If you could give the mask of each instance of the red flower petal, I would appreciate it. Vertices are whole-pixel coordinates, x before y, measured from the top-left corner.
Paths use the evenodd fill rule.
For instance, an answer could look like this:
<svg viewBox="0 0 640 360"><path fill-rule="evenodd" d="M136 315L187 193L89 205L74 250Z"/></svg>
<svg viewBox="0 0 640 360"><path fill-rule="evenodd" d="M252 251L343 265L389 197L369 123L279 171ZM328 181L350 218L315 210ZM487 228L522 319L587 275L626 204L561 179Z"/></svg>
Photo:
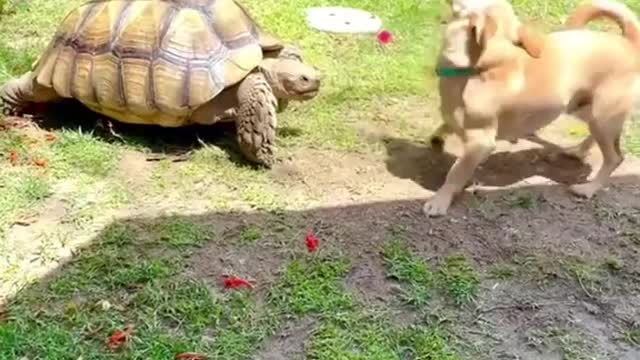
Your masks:
<svg viewBox="0 0 640 360"><path fill-rule="evenodd" d="M45 135L45 139L48 141L54 141L58 138L57 137L54 133L48 133Z"/></svg>
<svg viewBox="0 0 640 360"><path fill-rule="evenodd" d="M384 45L386 45L392 42L393 42L393 37L392 33L387 30L382 30L382 31L378 33L377 37L379 42Z"/></svg>
<svg viewBox="0 0 640 360"><path fill-rule="evenodd" d="M232 288L245 287L254 288L253 284L247 280L237 277L226 277L224 280L224 284L225 288Z"/></svg>
<svg viewBox="0 0 640 360"><path fill-rule="evenodd" d="M309 252L315 252L319 247L319 239L313 234L312 230L309 230L306 236L306 245L307 247Z"/></svg>
<svg viewBox="0 0 640 360"><path fill-rule="evenodd" d="M127 341L130 337L134 329L134 325L130 324L122 330L118 329L107 339L107 344L109 348L113 349L117 349L123 346Z"/></svg>
<svg viewBox="0 0 640 360"><path fill-rule="evenodd" d="M47 161L43 159L38 159L34 161L34 163L35 165L41 167L47 167L48 165Z"/></svg>

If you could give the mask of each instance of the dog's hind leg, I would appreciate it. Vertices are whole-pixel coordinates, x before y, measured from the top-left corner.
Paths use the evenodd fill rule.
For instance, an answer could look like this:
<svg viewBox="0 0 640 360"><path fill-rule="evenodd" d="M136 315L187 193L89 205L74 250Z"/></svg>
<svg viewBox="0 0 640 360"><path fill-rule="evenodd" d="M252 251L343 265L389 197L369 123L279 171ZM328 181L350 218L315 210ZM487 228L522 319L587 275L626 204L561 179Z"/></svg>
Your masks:
<svg viewBox="0 0 640 360"><path fill-rule="evenodd" d="M472 129L466 130L464 141L464 150L463 154L453 165L448 173L444 183L431 199L424 204L423 211L428 216L442 216L446 214L455 196L461 192L472 177L477 167L487 159L496 148L496 132L495 128L480 129Z"/></svg>
<svg viewBox="0 0 640 360"><path fill-rule="evenodd" d="M603 163L594 178L589 182L582 184L577 184L570 187L570 191L574 194L583 197L590 198L608 183L611 175L618 167L623 162L624 158L620 145L621 137L625 121L630 115L630 111L633 101L632 97L627 94L619 96L615 94L620 92L621 86L617 85L614 90L609 87L604 87L600 89L600 96L594 101L593 110L593 118L588 121L592 139L598 144L603 156ZM588 142L589 138L583 140L583 145Z"/></svg>
<svg viewBox="0 0 640 360"><path fill-rule="evenodd" d="M626 115L618 115L613 118L607 119L611 122L605 126L600 126L601 124L597 122L590 123L590 129L595 140L598 144L603 156L603 162L595 177L588 183L574 185L570 187L570 191L576 195L588 198L590 198L598 191L608 183L611 175L618 167L624 159L620 146L620 141L622 130L622 125L626 117Z"/></svg>

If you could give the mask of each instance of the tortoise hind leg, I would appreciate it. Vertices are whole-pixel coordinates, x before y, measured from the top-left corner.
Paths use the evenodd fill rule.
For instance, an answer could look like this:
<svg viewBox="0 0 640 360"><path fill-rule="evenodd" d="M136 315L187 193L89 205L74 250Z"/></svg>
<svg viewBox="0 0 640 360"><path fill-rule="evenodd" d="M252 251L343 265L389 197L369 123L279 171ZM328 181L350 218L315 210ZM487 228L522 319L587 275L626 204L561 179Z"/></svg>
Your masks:
<svg viewBox="0 0 640 360"><path fill-rule="evenodd" d="M0 105L6 111L12 113L20 113L26 109L29 104L36 103L43 103L58 100L60 98L53 89L42 86L37 83L35 75L31 72L28 72L19 77L11 79L4 84L0 89Z"/></svg>
<svg viewBox="0 0 640 360"><path fill-rule="evenodd" d="M248 74L239 86L237 95L239 104L236 115L237 139L240 149L245 157L252 162L260 164L268 168L272 167L275 161L274 149L276 134L278 102L264 76L259 73Z"/></svg>

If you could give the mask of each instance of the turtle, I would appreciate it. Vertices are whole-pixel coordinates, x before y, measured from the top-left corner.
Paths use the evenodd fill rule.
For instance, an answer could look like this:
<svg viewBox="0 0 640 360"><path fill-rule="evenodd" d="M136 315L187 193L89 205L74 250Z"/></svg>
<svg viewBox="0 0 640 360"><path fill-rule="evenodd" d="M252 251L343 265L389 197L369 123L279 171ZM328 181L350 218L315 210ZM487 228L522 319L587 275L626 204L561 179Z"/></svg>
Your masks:
<svg viewBox="0 0 640 360"><path fill-rule="evenodd" d="M322 81L319 69L304 62L300 48L284 42L261 28L243 5L234 0L90 0L71 10L61 22L45 50L34 62L30 70L6 82L0 89L0 99L8 111L19 112L31 104L56 102L65 99L75 99L94 112L125 123L178 127L199 124L208 125L223 121L236 121L236 140L244 157L251 162L272 167L275 161L276 113L283 111L290 100L307 101L317 96Z"/></svg>

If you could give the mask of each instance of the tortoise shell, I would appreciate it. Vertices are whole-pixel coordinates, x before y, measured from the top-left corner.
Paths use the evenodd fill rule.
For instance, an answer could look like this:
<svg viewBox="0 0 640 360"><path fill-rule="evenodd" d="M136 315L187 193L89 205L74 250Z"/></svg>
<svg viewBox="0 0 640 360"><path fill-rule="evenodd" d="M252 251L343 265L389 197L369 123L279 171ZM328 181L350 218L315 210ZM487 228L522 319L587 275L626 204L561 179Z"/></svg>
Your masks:
<svg viewBox="0 0 640 360"><path fill-rule="evenodd" d="M92 110L124 122L168 126L184 126L193 111L219 94L222 90L239 82L262 61L262 48L278 49L282 46L276 38L263 34L244 8L233 0L93 0L74 9L63 19L47 49L34 64L34 70L39 84L53 88L61 97L77 99Z"/></svg>

